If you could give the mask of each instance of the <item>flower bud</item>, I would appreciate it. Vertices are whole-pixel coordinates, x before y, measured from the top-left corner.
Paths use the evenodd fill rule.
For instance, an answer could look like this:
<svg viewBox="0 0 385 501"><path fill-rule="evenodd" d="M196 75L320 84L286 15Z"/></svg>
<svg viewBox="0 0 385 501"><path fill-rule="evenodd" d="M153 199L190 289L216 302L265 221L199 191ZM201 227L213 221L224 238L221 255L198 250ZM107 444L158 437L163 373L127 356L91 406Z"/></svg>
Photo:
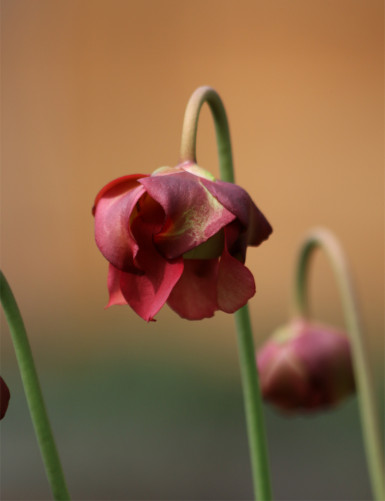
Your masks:
<svg viewBox="0 0 385 501"><path fill-rule="evenodd" d="M333 328L312 323L304 319L295 319L289 324L278 329L259 351L257 355L257 364L260 377L261 389L264 399L277 407L284 412L312 412L333 407L354 391L355 387L349 340L346 334Z"/></svg>
<svg viewBox="0 0 385 501"><path fill-rule="evenodd" d="M6 384L2 377L0 377L0 418L1 420L4 416L7 410L10 398L10 392L7 385Z"/></svg>

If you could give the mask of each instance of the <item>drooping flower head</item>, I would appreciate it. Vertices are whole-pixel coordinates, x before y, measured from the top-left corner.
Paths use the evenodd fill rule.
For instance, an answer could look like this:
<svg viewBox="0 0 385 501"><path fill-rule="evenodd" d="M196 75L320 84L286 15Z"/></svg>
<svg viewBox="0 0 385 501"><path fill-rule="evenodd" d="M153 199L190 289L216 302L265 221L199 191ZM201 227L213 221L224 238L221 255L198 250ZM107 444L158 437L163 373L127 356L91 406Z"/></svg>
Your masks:
<svg viewBox="0 0 385 501"><path fill-rule="evenodd" d="M333 407L340 402L355 390L355 386L349 340L346 334L333 328L315 324L299 318L279 329L273 335L262 347L257 354L257 364L260 377L261 389L264 399L277 407L284 412L312 412Z"/></svg>
<svg viewBox="0 0 385 501"><path fill-rule="evenodd" d="M0 419L3 419L7 410L10 398L10 392L8 387L3 378L0 375Z"/></svg>
<svg viewBox="0 0 385 501"><path fill-rule="evenodd" d="M119 178L106 185L97 195L93 210L95 218L95 236L98 247L109 263L108 286L110 296L108 306L116 304L129 304L145 321L150 321L166 302L183 318L200 319L213 316L216 309L232 313L244 305L255 294L255 283L251 273L244 265L247 245L258 245L270 236L272 228L245 190L233 184L216 180L211 174L192 163L185 163L173 168L160 168L151 175L135 174Z"/></svg>

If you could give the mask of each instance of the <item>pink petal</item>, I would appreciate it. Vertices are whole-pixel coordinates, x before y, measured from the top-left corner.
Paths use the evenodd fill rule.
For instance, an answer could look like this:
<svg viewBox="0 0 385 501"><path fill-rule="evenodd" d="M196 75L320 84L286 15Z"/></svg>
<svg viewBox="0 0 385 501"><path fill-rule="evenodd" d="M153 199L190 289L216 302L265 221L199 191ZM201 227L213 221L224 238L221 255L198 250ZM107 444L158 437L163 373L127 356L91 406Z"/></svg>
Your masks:
<svg viewBox="0 0 385 501"><path fill-rule="evenodd" d="M128 183L136 181L141 178L147 177L147 174L135 174L131 175L123 176L112 181L105 185L98 193L95 199L93 208L92 209L92 214L95 215L96 206L101 198L110 190L118 186L124 185L126 182Z"/></svg>
<svg viewBox="0 0 385 501"><path fill-rule="evenodd" d="M109 307L113 305L125 305L128 303L124 297L120 287L120 283L121 277L128 274L121 271L114 267L113 265L109 264L109 267L107 283L109 292L109 301L106 307Z"/></svg>
<svg viewBox="0 0 385 501"><path fill-rule="evenodd" d="M202 179L202 183L219 202L237 217L247 232L247 245L258 245L268 238L272 231L272 228L267 220L260 210L256 206L246 191L242 188L234 184L221 181L217 181L213 182L206 179Z"/></svg>
<svg viewBox="0 0 385 501"><path fill-rule="evenodd" d="M180 279L173 289L167 301L168 305L182 317L191 320L197 320L205 318L212 317L218 308L217 301L217 287L218 259L201 260L199 259L186 259L184 262L184 270Z"/></svg>
<svg viewBox="0 0 385 501"><path fill-rule="evenodd" d="M146 321L150 321L161 308L167 300L173 288L178 281L183 271L183 262L182 258L171 260L165 260L153 245L153 233L158 223L146 222L142 217L138 217L132 224L132 230L138 243L139 249L136 256L136 261L140 269L144 270L144 274L140 275L131 273L120 273L120 289L122 294L127 302L134 310L139 315Z"/></svg>
<svg viewBox="0 0 385 501"><path fill-rule="evenodd" d="M141 196L145 193L145 188L139 184L136 176L128 176L119 180L113 181L108 189L103 189L97 197L97 204L95 210L95 237L97 245L102 253L110 263L120 270L136 272L137 268L134 262L134 259L138 250L138 245L130 230L129 222L131 214Z"/></svg>
<svg viewBox="0 0 385 501"><path fill-rule="evenodd" d="M246 304L250 298L254 295L256 291L254 279L252 273L239 261L230 255L228 251L225 249L220 260L218 272L218 306L220 310L229 313L233 313Z"/></svg>
<svg viewBox="0 0 385 501"><path fill-rule="evenodd" d="M157 176L151 176L140 180L141 185L145 186L147 193L162 206L166 214L166 221L160 233L155 236L154 240L157 246L164 256L170 259L180 256L206 241L235 218L234 214L221 205L215 197L210 194L203 184L204 179L184 171L179 173Z"/></svg>

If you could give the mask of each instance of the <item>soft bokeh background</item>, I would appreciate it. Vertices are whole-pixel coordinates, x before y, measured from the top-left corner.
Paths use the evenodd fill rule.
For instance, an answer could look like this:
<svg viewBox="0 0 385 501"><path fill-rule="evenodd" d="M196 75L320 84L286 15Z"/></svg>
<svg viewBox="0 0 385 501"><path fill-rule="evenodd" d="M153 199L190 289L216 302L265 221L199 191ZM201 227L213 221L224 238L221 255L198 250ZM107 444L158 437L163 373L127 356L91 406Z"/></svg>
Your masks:
<svg viewBox="0 0 385 501"><path fill-rule="evenodd" d="M177 163L183 111L190 95L198 85L209 84L218 90L227 108L232 135L237 183L245 187L272 223L275 233L261 248L249 250L247 264L255 274L258 292L250 304L257 346L288 316L294 261L299 240L311 226L325 225L337 234L349 258L358 292L377 391L382 395L384 277L383 62L383 2L379 0L194 0L2 0L2 267L14 289L26 323L71 493L77 500L138 499L251 499L252 493L233 318L221 313L200 323L183 321L165 307L150 326L125 307L103 309L107 299L106 280L107 265L94 244L91 208L95 194L109 179ZM363 500L371 497L355 397L335 411L314 417L287 419L266 408L275 499ZM12 500L51 498L30 421L6 325L2 318L2 374L11 388L12 398L6 419L1 423L1 498ZM322 254L316 258L311 289L314 315L323 321L343 325L340 303L332 275ZM208 110L203 108L198 133L198 163L218 174L214 130Z"/></svg>

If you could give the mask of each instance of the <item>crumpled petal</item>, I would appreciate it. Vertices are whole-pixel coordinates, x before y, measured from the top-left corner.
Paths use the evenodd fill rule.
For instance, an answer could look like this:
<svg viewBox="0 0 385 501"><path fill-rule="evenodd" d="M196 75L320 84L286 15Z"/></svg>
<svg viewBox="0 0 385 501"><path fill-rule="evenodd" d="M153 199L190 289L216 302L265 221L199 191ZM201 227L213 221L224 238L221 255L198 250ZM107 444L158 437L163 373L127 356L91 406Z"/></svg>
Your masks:
<svg viewBox="0 0 385 501"><path fill-rule="evenodd" d="M219 202L237 217L247 232L246 244L257 246L267 239L272 232L272 228L263 214L254 203L251 198L245 190L239 186L234 184L218 180L214 182L206 179L202 179L202 183Z"/></svg>
<svg viewBox="0 0 385 501"><path fill-rule="evenodd" d="M138 244L139 248L135 260L140 268L146 271L142 275L120 272L120 280L119 284L121 293L124 298L137 314L147 321L151 321L155 315L165 303L182 274L184 265L182 257L172 260L167 260L158 252L153 243L153 235L159 226L160 215L154 217L155 222L146 220L146 212L144 209L143 217L139 215L132 223L132 232ZM120 296L115 292L114 300L121 300Z"/></svg>
<svg viewBox="0 0 385 501"><path fill-rule="evenodd" d="M197 320L212 317L218 308L217 299L217 287L218 259L188 259L184 261L184 270L182 276L173 289L168 299L167 304L183 318L191 320Z"/></svg>
<svg viewBox="0 0 385 501"><path fill-rule="evenodd" d="M154 238L157 247L167 259L172 259L178 257L206 241L229 223L234 220L236 216L223 206L207 189L203 183L205 179L183 171L173 174L147 177L139 181L146 189L147 193L163 207L166 215L166 220L162 229Z"/></svg>
<svg viewBox="0 0 385 501"><path fill-rule="evenodd" d="M120 178L112 182L100 191L96 199L94 208L95 220L95 239L98 247L107 260L115 267L123 271L140 272L137 267L134 261L138 249L138 245L130 230L129 220L132 212L141 196L145 193L145 188L137 182L143 175L135 175Z"/></svg>

